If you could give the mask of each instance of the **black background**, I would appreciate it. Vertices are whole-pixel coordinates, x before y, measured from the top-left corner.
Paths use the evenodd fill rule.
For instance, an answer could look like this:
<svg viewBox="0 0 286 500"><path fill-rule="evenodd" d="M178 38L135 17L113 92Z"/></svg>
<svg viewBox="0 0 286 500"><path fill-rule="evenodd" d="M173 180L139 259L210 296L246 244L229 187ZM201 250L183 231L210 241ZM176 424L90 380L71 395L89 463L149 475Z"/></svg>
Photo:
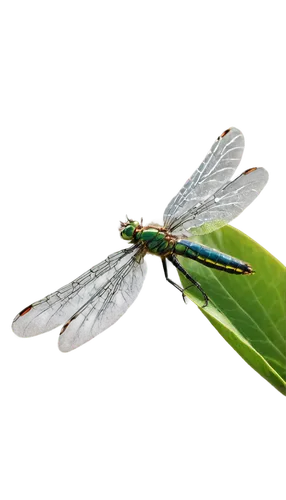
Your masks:
<svg viewBox="0 0 286 500"><path fill-rule="evenodd" d="M210 112L207 104L198 107L195 97L187 103L180 102L179 97L170 104L165 90L133 92L132 87L114 91L114 87L111 81L104 91L81 90L74 103L74 93L67 88L60 90L57 86L37 98L31 89L27 90L28 99L19 98L15 123L16 144L12 152L13 171L9 172L13 195L9 210L9 222L8 311L14 311L39 293L41 286L53 290L56 280L63 280L65 271L78 272L81 264L87 262L88 255L103 255L104 249L117 246L111 237L112 223L125 207L130 215L135 215L136 207L144 207L145 214L159 215L160 200L167 200L168 192L175 191L175 176L184 174L184 167L191 167L191 160L199 157L199 146L224 127L224 120L231 117L233 112ZM145 290L143 305L137 307L137 312L128 316L128 329L115 329L111 337L106 337L103 345L91 345L88 352L81 355L81 369L90 375L95 368L117 373L122 369L129 371L134 383L158 384L161 390L166 390L169 382L183 387L187 398L198 393L212 397L238 398L242 402L254 398L271 400L271 394L242 368L240 360L233 360L231 352L225 353L223 345L217 345L215 337L208 336L207 329L200 328L199 321L191 321L191 314L185 314L174 290L161 283L160 266L153 266L153 288ZM251 163L256 159L273 160L273 192L265 194L264 209L258 209L256 217L249 217L249 232L260 232L286 255L285 240L282 230L283 213L281 201L285 166L274 159L274 154L279 145L278 129L272 126L269 119L243 117L243 108L233 110L242 128L248 127L251 137L248 156ZM50 371L55 359L55 345L17 346L10 344L9 356L19 371L28 365ZM59 372L64 365L57 363L56 368Z"/></svg>

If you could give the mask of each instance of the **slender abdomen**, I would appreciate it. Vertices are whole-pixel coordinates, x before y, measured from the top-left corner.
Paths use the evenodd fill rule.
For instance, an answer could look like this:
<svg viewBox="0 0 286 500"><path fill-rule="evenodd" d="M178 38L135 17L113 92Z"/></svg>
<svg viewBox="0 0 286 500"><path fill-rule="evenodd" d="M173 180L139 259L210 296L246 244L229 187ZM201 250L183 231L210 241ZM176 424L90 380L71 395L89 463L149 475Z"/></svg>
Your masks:
<svg viewBox="0 0 286 500"><path fill-rule="evenodd" d="M178 240L175 246L174 250L176 254L195 260L208 267L234 274L251 274L253 271L250 265L240 260L204 245L186 240Z"/></svg>

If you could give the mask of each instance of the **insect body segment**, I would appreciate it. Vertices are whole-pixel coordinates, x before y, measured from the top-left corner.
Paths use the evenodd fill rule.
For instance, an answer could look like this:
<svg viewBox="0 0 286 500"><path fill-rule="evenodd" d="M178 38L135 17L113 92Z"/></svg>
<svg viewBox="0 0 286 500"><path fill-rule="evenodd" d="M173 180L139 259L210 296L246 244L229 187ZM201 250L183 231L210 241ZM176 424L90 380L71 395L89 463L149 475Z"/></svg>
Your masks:
<svg viewBox="0 0 286 500"><path fill-rule="evenodd" d="M159 227L155 226L150 226L142 227L138 228L135 234L134 242L141 242L142 245L148 253L154 254L162 256L166 256L173 252L176 239L169 234L164 228Z"/></svg>
<svg viewBox="0 0 286 500"><path fill-rule="evenodd" d="M120 230L120 234L123 239L126 240L132 240L136 229L139 224L139 222L135 221L131 221L129 220L125 223L121 222Z"/></svg>
<svg viewBox="0 0 286 500"><path fill-rule="evenodd" d="M240 260L228 255L206 246L186 240L178 240L175 246L174 250L176 254L195 260L205 265L205 266L220 270L233 274L252 274L253 271L250 265Z"/></svg>

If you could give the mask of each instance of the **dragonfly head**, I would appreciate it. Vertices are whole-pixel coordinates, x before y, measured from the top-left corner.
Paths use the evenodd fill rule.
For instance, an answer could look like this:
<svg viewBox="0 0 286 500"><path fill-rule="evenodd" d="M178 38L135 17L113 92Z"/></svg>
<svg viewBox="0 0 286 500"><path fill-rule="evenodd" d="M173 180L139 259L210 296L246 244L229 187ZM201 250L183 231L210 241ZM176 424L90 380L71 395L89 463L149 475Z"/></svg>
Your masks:
<svg viewBox="0 0 286 500"><path fill-rule="evenodd" d="M121 224L119 229L120 231L120 236L125 240L132 240L134 236L134 233L137 227L139 226L139 222L128 219L126 220L128 221L119 223Z"/></svg>

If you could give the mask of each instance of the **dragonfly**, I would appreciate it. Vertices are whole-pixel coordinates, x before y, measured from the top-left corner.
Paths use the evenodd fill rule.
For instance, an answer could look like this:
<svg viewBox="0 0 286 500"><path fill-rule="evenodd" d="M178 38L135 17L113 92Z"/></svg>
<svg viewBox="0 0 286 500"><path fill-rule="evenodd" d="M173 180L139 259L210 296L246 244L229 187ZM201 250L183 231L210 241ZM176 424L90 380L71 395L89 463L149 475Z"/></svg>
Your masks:
<svg viewBox="0 0 286 500"><path fill-rule="evenodd" d="M269 173L263 168L250 168L231 181L231 179L240 162L244 148L244 136L237 128L229 128L217 138L204 160L166 207L163 216L164 225L152 223L146 226L134 220L128 219L120 225L120 234L123 239L129 242L130 246L110 255L106 259L55 292L23 309L14 319L12 329L19 337L30 337L46 332L63 325L59 337L59 349L65 353L82 345L111 326L124 314L134 301L141 290L147 271L145 260L146 254L153 254L161 259L166 280L181 292L184 299L186 290L169 278L167 263L171 263L180 271L190 284L198 289L202 295L204 308L208 305L209 298L201 286L180 263L179 256L191 259L218 271L239 275L250 275L254 272L250 264L216 250L192 241L192 237L209 233L222 227L239 215L259 194L267 182Z"/></svg>

